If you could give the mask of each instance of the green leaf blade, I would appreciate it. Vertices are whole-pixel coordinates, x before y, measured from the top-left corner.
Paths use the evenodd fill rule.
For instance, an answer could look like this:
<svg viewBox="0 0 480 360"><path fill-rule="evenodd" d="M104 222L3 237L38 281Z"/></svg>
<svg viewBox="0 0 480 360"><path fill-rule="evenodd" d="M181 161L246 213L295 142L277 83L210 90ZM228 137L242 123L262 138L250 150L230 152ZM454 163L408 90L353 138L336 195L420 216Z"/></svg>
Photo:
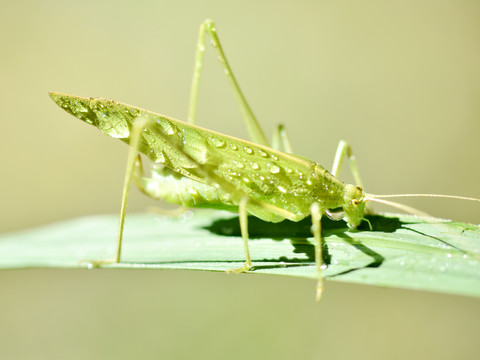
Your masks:
<svg viewBox="0 0 480 360"><path fill-rule="evenodd" d="M474 225L435 219L427 221L405 215L377 215L369 218L372 223L373 232L364 225L357 231L348 230L343 222L323 221L324 249L324 259L328 266L324 273L326 280L351 282L381 286L406 288L473 296L480 296L480 228ZM240 267L244 260L244 256L237 216L221 211L200 211L175 218L145 214L135 214L127 216L122 254L122 263L105 265L101 268L154 269L173 269L221 271ZM0 269L39 268L68 268L87 267L88 263L82 260L112 259L115 250L118 215L99 215L75 219L20 232L0 235ZM309 218L297 223L287 221L277 224L267 223L250 216L249 220L250 238L250 249L255 269L250 273L316 278L316 272Z"/></svg>

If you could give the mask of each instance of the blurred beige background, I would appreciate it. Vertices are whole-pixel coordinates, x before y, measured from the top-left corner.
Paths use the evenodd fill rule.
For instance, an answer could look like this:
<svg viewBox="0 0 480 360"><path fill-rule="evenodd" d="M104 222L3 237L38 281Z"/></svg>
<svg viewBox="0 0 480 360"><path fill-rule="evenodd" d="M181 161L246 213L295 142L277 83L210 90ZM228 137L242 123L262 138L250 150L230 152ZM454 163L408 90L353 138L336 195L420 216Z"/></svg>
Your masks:
<svg viewBox="0 0 480 360"><path fill-rule="evenodd" d="M62 112L46 95L51 90L85 96L108 97L185 120L198 27L204 18L213 18L232 66L253 109L269 135L280 121L287 126L295 151L330 168L338 140L349 140L358 158L366 190L375 193L432 192L478 197L480 112L480 2L474 0L396 1L130 1L21 1L0 3L0 84L1 122L0 160L2 165L0 196L0 232L7 232L88 214L118 212L127 147ZM5 359L220 358L301 358L418 359L477 358L479 353L480 299L327 282L325 300L314 304L314 282L300 279L188 272L26 270L0 272L0 357ZM199 119L200 125L239 137L247 137L238 107L212 51L207 54L200 100ZM420 199L408 203L437 216L479 223L479 205L453 201ZM133 190L129 211L140 211L154 204Z"/></svg>

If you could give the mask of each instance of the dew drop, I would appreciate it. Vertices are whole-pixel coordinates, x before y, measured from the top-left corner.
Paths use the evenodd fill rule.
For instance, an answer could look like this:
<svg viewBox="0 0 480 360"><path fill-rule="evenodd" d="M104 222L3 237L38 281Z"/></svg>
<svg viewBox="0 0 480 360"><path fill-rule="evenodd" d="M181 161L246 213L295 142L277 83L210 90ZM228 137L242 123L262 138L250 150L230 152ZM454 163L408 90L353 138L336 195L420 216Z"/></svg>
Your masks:
<svg viewBox="0 0 480 360"><path fill-rule="evenodd" d="M253 152L253 151L250 147L246 146L245 145L244 150L245 152L249 154L252 154Z"/></svg>
<svg viewBox="0 0 480 360"><path fill-rule="evenodd" d="M213 137L209 137L207 141L208 141L209 144L215 147L220 148L224 146L225 146L225 141L221 139Z"/></svg>
<svg viewBox="0 0 480 360"><path fill-rule="evenodd" d="M265 157L269 156L268 155L267 153L262 150L259 150L259 152L260 156Z"/></svg>
<svg viewBox="0 0 480 360"><path fill-rule="evenodd" d="M235 164L237 168L242 169L244 168L244 164L240 163L242 162L234 161L234 165Z"/></svg>
<svg viewBox="0 0 480 360"><path fill-rule="evenodd" d="M276 174L280 172L280 168L276 165L272 165L269 169L269 170L272 174Z"/></svg>
<svg viewBox="0 0 480 360"><path fill-rule="evenodd" d="M280 192L285 193L286 193L286 189L284 187L280 186L277 187L277 188Z"/></svg>
<svg viewBox="0 0 480 360"><path fill-rule="evenodd" d="M235 150L237 150L238 149L236 145L232 143L229 145L230 149Z"/></svg>
<svg viewBox="0 0 480 360"><path fill-rule="evenodd" d="M251 163L252 169L257 170L259 169L259 167L258 163Z"/></svg>

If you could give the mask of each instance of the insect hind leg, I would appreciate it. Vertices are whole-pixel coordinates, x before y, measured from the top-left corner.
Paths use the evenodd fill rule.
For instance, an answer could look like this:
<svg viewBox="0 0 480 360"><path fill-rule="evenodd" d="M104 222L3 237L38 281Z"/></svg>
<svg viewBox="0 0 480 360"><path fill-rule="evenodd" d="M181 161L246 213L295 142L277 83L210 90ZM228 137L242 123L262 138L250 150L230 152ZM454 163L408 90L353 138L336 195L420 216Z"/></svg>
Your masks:
<svg viewBox="0 0 480 360"><path fill-rule="evenodd" d="M126 211L130 185L136 162L140 139L140 135L142 131L146 126L148 119L141 117L136 117L132 123L132 129L130 133L129 144L129 149L123 184L121 206L117 239L117 245L114 257L113 259L95 260L89 260L83 259L79 261L80 264L84 264L89 268L97 268L107 264L120 263L121 259L121 253L124 227Z"/></svg>
<svg viewBox="0 0 480 360"><path fill-rule="evenodd" d="M338 145L333 164L332 169L332 173L336 178L339 175L345 156L348 158L351 171L354 177L357 186L363 186L360 176L356 159L352 152L351 146L347 141L341 140Z"/></svg>
<svg viewBox="0 0 480 360"><path fill-rule="evenodd" d="M275 130L273 136L272 144L272 148L291 154L293 153L293 150L286 130L284 126L285 125L279 124Z"/></svg>
<svg viewBox="0 0 480 360"><path fill-rule="evenodd" d="M194 71L191 88L188 117L188 121L193 124L195 123L200 81L205 49L205 42L206 36L210 37L212 46L216 49L219 61L225 73L229 80L238 102L251 140L257 143L264 145L269 146L268 141L245 97L239 86L237 81L228 62L218 37L215 25L212 20L208 19L201 24L198 37L195 60Z"/></svg>
<svg viewBox="0 0 480 360"><path fill-rule="evenodd" d="M119 223L119 227L117 239L117 246L113 263L119 263L121 260L121 252L125 219L130 185L131 181L137 161L138 150L139 146L141 133L146 126L149 119L140 116L140 117L135 118L132 124L132 129L130 134L129 149L123 184L120 216Z"/></svg>

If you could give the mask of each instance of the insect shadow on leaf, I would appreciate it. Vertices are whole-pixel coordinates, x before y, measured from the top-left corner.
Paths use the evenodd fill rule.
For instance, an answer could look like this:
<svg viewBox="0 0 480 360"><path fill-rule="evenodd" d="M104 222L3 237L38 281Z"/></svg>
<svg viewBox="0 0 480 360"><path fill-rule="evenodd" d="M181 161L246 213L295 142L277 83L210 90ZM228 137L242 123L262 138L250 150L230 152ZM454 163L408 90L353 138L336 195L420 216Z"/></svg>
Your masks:
<svg viewBox="0 0 480 360"><path fill-rule="evenodd" d="M283 256L276 259L270 260L278 263L277 265L273 264L268 268L312 265L315 263L314 246L306 239L311 238L311 219L308 217L298 222L286 220L280 223L275 224L267 222L249 215L248 220L250 240L267 238L278 241L289 241L294 249L293 253L303 253L307 258L288 258ZM340 274L358 270L365 267L380 267L384 260L383 256L349 235L347 231L353 231L347 227L346 222L336 221L323 217L322 220L322 226L324 237L322 244L323 250L323 262L330 267L331 263L331 257L328 244L325 240L330 234L334 234L350 245L372 258L372 262L363 267L353 268ZM396 217L385 217L377 215L368 215L367 218L371 223L372 229L369 229L369 224L361 225L358 230L378 232L392 233L403 227L403 223ZM219 236L241 236L238 215L230 218L214 220L210 225L201 227ZM255 269L261 269L266 268L265 266L255 266ZM259 261L265 262L265 259L256 259ZM337 276L341 273L329 276Z"/></svg>

